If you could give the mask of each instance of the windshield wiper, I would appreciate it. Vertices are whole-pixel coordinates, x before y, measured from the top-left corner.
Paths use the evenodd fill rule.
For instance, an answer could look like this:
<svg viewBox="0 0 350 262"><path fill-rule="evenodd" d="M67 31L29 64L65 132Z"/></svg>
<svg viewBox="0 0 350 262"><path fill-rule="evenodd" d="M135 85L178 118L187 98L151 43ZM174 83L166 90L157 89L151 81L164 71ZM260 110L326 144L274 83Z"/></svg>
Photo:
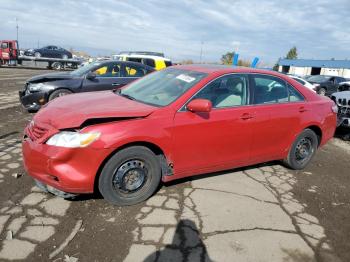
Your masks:
<svg viewBox="0 0 350 262"><path fill-rule="evenodd" d="M118 91L114 93L116 93L121 96L122 96L131 100L137 100L135 98L127 94L122 93L121 90L122 89L115 90Z"/></svg>

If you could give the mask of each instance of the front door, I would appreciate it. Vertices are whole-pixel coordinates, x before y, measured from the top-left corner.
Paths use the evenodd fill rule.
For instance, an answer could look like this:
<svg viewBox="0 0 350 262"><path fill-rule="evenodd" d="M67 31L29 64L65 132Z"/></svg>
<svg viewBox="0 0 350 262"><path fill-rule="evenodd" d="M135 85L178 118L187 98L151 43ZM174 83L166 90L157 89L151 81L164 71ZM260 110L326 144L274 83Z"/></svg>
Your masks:
<svg viewBox="0 0 350 262"><path fill-rule="evenodd" d="M111 62L109 63L103 63L101 66L94 70L95 75L97 76L93 79L87 79L85 78L83 83L82 90L83 92L98 91L117 89L119 86L115 85L120 82L121 74L121 66L119 62Z"/></svg>
<svg viewBox="0 0 350 262"><path fill-rule="evenodd" d="M251 108L247 106L249 94L248 89L248 81L246 75L235 74L231 74L218 78L207 85L190 100L199 98L211 100L213 107L210 113L193 113L187 110L185 106L175 114L173 133L175 154L173 155L174 168L175 173L181 176L210 172L247 164L249 161L252 133L251 122Z"/></svg>

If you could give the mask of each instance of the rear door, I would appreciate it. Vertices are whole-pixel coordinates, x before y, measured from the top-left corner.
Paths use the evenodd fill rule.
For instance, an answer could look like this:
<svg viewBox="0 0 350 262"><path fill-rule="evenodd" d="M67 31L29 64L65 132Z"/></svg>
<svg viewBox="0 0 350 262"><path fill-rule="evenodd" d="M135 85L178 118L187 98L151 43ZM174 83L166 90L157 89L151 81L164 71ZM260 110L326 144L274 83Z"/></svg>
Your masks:
<svg viewBox="0 0 350 262"><path fill-rule="evenodd" d="M249 163L250 150L252 137L251 114L252 110L248 103L249 92L248 89L248 79L246 75L238 74L231 74L218 78L207 85L189 101L198 98L206 99L212 101L213 109L208 113L194 113L187 110L185 106L175 114L173 134L174 140L174 152L173 159L175 172L182 175L197 173L210 172L247 164Z"/></svg>
<svg viewBox="0 0 350 262"><path fill-rule="evenodd" d="M254 119L252 127L253 128L251 156L251 160L255 163L274 160L285 154L286 150L294 139L295 134L300 126L302 115L307 113L309 109L305 103L302 95L293 87L284 80L274 76L259 74L250 74L250 81L253 91L252 104Z"/></svg>

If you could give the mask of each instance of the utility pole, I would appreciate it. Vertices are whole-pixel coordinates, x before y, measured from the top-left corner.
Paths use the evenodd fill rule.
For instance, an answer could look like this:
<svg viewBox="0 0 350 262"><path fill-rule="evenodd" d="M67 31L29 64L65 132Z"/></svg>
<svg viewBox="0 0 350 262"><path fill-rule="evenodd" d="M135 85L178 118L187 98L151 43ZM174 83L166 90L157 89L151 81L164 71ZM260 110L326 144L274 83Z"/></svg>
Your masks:
<svg viewBox="0 0 350 262"><path fill-rule="evenodd" d="M18 20L16 16L16 39L18 44L18 27L19 29L18 24Z"/></svg>
<svg viewBox="0 0 350 262"><path fill-rule="evenodd" d="M201 41L201 45L200 54L200 63L202 63L203 47L203 43L205 42Z"/></svg>

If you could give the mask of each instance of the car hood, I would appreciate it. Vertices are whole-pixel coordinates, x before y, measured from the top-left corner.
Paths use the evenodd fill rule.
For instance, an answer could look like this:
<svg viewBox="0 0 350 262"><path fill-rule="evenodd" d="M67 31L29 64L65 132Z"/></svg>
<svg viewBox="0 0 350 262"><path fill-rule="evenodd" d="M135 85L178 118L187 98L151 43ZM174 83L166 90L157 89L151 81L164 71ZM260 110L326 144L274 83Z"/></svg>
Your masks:
<svg viewBox="0 0 350 262"><path fill-rule="evenodd" d="M337 99L345 99L343 98L348 99L350 99L350 91L343 91L341 92L337 92L332 94L332 96L333 96Z"/></svg>
<svg viewBox="0 0 350 262"><path fill-rule="evenodd" d="M76 76L72 76L71 74L66 72L61 72L63 73L52 73L35 76L27 80L27 82L32 83L38 83L54 81L60 80L64 80L68 79L77 78Z"/></svg>
<svg viewBox="0 0 350 262"><path fill-rule="evenodd" d="M149 115L158 108L131 100L116 94L111 91L103 91L101 92L94 92L75 94L60 97L52 101L43 107L33 118L34 122L52 126L56 129L79 128L88 120L110 119L114 121L118 119L133 118L145 117Z"/></svg>

